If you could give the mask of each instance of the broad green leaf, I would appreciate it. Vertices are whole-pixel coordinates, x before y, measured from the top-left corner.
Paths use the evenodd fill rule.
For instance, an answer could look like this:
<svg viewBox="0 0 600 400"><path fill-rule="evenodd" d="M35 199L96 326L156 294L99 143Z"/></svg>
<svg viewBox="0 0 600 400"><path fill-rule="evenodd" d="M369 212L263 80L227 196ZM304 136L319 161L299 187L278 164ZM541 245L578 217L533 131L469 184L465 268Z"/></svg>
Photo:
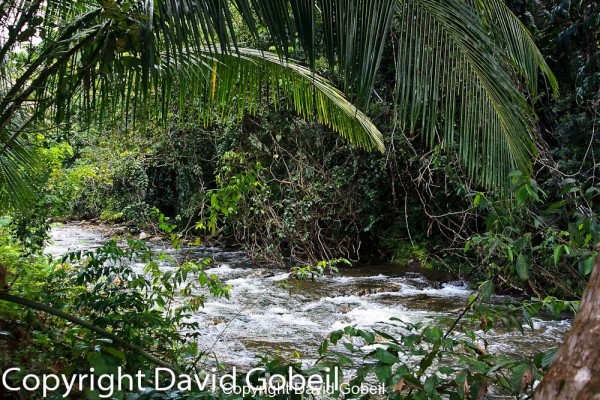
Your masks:
<svg viewBox="0 0 600 400"><path fill-rule="evenodd" d="M547 350L544 354L542 360L541 365L543 369L548 369L551 365L555 359L559 351L559 348L554 348Z"/></svg>
<svg viewBox="0 0 600 400"><path fill-rule="evenodd" d="M358 330L358 334L365 340L367 344L373 344L375 341L375 337L373 333L368 331L360 330Z"/></svg>
<svg viewBox="0 0 600 400"><path fill-rule="evenodd" d="M392 375L392 369L391 365L385 364L377 364L375 367L375 373L380 382L384 382L385 383L389 380Z"/></svg>
<svg viewBox="0 0 600 400"><path fill-rule="evenodd" d="M591 256L587 258L584 265L585 265L583 273L584 276L590 275L594 268L594 262L596 258L595 256Z"/></svg>
<svg viewBox="0 0 600 400"><path fill-rule="evenodd" d="M520 255L517 257L517 261L515 267L516 272L520 279L524 280L524 281L529 279L530 265L530 263L524 256Z"/></svg>
<svg viewBox="0 0 600 400"><path fill-rule="evenodd" d="M512 370L511 383L513 390L513 394L518 394L522 392L522 384L526 373L530 373L530 369L529 365L525 364L519 364Z"/></svg>
<svg viewBox="0 0 600 400"><path fill-rule="evenodd" d="M343 346L351 352L354 352L355 350L355 348L353 344L348 342L344 343L343 342Z"/></svg>
<svg viewBox="0 0 600 400"><path fill-rule="evenodd" d="M373 356L376 359L381 362L385 364L394 364L399 361L398 357L394 355L386 350L381 348L377 348Z"/></svg>
<svg viewBox="0 0 600 400"><path fill-rule="evenodd" d="M494 290L494 285L492 280L488 280L484 282L479 286L480 295L480 299L478 299L482 302L487 302L489 301Z"/></svg>
<svg viewBox="0 0 600 400"><path fill-rule="evenodd" d="M553 254L554 264L557 265L565 249L563 245L557 245L554 250Z"/></svg>
<svg viewBox="0 0 600 400"><path fill-rule="evenodd" d="M122 360L126 360L126 356L124 352L114 348L110 347L103 347L103 350L112 355Z"/></svg>
<svg viewBox="0 0 600 400"><path fill-rule="evenodd" d="M110 362L105 355L99 352L89 352L86 358L91 368L94 368L94 373L99 375L106 374L111 372Z"/></svg>

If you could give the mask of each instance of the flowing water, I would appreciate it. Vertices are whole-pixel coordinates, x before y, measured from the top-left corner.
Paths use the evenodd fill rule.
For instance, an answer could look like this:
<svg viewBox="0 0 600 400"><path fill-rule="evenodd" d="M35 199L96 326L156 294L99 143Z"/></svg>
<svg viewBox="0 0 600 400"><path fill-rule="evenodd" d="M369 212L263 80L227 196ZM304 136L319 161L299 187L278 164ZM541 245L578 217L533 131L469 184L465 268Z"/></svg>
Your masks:
<svg viewBox="0 0 600 400"><path fill-rule="evenodd" d="M232 286L230 299L209 299L204 308L192 317L202 324L201 348L218 357L218 361L243 367L255 364L257 355L279 353L292 356L297 350L305 361L316 358L318 346L331 331L352 325L362 328L391 328L387 323L392 316L411 323L444 321L448 326L450 318L455 318L465 306L471 291L462 281L443 281L437 276L427 276L414 271L402 270L392 265L372 265L343 268L339 276L327 276L314 281L291 280L284 285L290 271L280 268L253 267L243 252L209 247L179 250L175 255L199 258L210 257L215 261L208 272L216 275L227 284ZM489 343L489 350L510 354L528 355L557 346L570 326L569 319L556 320L536 318L534 332L521 333L498 330L477 333ZM52 228L53 243L45 251L58 256L68 251L96 248L109 239L98 228L77 224L69 224ZM496 301L510 301L511 297L496 297ZM158 242L152 242L153 247L164 250Z"/></svg>

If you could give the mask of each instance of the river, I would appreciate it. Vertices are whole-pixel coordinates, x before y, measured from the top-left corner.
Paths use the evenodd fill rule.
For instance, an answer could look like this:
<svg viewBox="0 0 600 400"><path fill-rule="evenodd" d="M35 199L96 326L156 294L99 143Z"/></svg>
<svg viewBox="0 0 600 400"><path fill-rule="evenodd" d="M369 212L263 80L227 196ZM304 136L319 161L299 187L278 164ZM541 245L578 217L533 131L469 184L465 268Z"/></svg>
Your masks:
<svg viewBox="0 0 600 400"><path fill-rule="evenodd" d="M257 355L279 353L285 357L293 357L297 350L306 363L317 358L317 348L330 331L353 325L362 328L378 328L394 317L410 323L447 321L457 316L465 306L471 291L465 283L458 281L440 282L419 272L403 270L394 265L371 265L344 268L338 276L326 276L315 281L303 281L291 280L289 285L281 285L290 272L282 268L253 266L243 252L210 247L184 248L175 252L162 243L151 241L152 248L181 255L185 253L197 258L210 257L215 261L208 272L216 275L227 284L232 286L230 299L209 299L202 310L193 316L202 325L201 348L218 358L219 362L245 367L255 364ZM534 331L526 331L525 335L500 329L476 333L489 344L489 351L509 354L530 355L559 345L571 322L567 319L536 318ZM104 231L94 226L78 224L54 226L51 232L52 241L45 252L57 256L69 251L96 248L109 239ZM495 296L494 301L511 301L510 297Z"/></svg>

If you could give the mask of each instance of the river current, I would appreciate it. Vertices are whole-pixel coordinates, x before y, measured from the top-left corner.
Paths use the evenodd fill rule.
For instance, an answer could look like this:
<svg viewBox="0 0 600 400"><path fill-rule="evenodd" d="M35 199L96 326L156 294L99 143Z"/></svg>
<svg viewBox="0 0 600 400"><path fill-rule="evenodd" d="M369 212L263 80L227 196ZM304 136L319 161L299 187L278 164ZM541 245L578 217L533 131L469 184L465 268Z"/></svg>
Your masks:
<svg viewBox="0 0 600 400"><path fill-rule="evenodd" d="M230 299L208 299L203 309L192 317L202 325L200 341L201 348L223 363L244 367L255 364L259 355L264 354L294 358L299 353L306 363L316 359L319 345L330 332L351 325L361 328L390 328L388 322L391 316L412 323L420 322L449 324L464 309L471 291L462 281L442 280L393 265L370 265L343 268L340 275L326 276L315 281L290 280L287 285L283 285L290 272L283 268L254 266L243 252L211 247L203 247L173 251L163 243L151 241L151 245L158 250L170 252L175 256L209 257L214 260L208 272L215 275L232 287ZM535 318L535 330L524 334L497 329L486 332L477 332L481 339L489 344L488 350L501 353L527 355L558 346L571 325L568 319ZM96 248L109 239L104 231L94 226L78 224L67 224L54 227L51 232L52 242L46 249L46 253L59 256L69 251ZM498 302L511 301L511 297L499 296L493 299Z"/></svg>

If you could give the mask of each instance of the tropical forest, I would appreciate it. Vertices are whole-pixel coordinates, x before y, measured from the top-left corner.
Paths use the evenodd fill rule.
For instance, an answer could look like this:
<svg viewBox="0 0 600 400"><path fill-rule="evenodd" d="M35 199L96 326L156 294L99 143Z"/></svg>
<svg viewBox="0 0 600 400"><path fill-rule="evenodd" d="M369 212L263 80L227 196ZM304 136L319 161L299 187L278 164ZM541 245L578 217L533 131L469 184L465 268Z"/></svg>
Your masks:
<svg viewBox="0 0 600 400"><path fill-rule="evenodd" d="M600 2L587 0L0 0L0 399L237 399L574 399L600 399Z"/></svg>

